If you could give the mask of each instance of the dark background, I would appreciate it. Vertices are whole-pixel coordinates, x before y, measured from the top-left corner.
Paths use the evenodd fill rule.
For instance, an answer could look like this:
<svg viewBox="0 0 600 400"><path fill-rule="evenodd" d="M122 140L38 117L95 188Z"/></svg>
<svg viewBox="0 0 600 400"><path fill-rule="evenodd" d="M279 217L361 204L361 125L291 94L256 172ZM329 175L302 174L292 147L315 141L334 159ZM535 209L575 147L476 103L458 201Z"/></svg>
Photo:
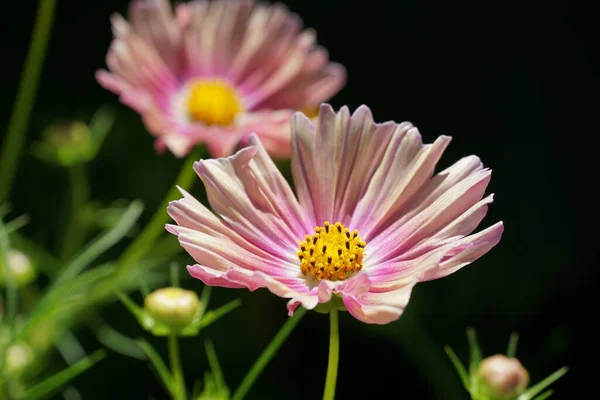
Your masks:
<svg viewBox="0 0 600 400"><path fill-rule="evenodd" d="M368 326L345 313L341 315L341 354L337 398L373 398L468 399L442 348L449 343L463 360L467 358L466 326L477 330L485 355L504 351L511 331L521 334L518 356L529 370L534 383L566 364L572 369L555 387L554 399L572 399L594 387L595 366L597 306L594 288L598 278L595 233L597 175L590 172L596 153L599 78L596 15L574 2L502 2L496 5L477 2L436 5L415 0L352 2L337 0L284 2L318 32L319 43L328 48L332 59L348 67L348 85L330 102L337 108L347 103L352 110L364 103L370 106L377 120L411 120L429 143L442 133L453 136L454 140L442 159L441 168L468 154L477 154L494 172L489 191L497 194L482 227L503 219L506 227L502 242L483 258L450 277L417 286L404 317L386 326ZM90 2L60 0L28 138L38 140L45 125L67 119L88 119L101 104L114 104L119 117L99 156L89 167L93 197L106 203L119 199L142 199L147 207L143 220L147 221L173 182L182 161L168 154L157 156L138 116L95 82L93 72L102 67L111 36L108 16L114 11L125 12L127 0ZM184 340L184 362L190 385L207 369L202 340L213 339L230 389L235 389L254 360L286 319L285 301L263 290L252 293L218 288L213 291L213 308L239 295L244 305L197 337ZM246 398L253 399L314 399L322 396L327 357L328 317L309 312ZM22 160L12 198L17 211L31 214L33 221L24 231L44 246L53 246L57 210L68 195L64 170L45 166L28 152ZM84 399L131 399L166 398L150 369L142 362L114 354L74 382ZM0 126L7 125L29 39L37 2L30 0L6 4L0 31L2 39L2 91L0 95ZM103 311L112 324L128 335L149 337L117 303ZM85 329L78 331L89 351L98 346ZM186 287L201 290L201 282L187 280ZM164 351L162 340L152 341Z"/></svg>

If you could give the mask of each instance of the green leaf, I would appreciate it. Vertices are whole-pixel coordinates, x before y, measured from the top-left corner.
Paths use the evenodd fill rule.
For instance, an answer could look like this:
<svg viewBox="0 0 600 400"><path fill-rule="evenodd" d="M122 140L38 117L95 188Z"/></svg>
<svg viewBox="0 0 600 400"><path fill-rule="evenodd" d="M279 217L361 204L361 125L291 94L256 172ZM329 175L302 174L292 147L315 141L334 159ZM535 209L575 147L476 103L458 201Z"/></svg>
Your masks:
<svg viewBox="0 0 600 400"><path fill-rule="evenodd" d="M30 217L27 215L21 215L6 223L5 224L5 230L2 234L7 236L17 231L23 227L30 221Z"/></svg>
<svg viewBox="0 0 600 400"><path fill-rule="evenodd" d="M30 318L21 332L21 336L25 337L31 333L35 328L35 323L42 319L42 315L44 311L52 308L60 301L63 294L63 287L73 279L85 268L97 258L115 244L128 232L139 217L143 208L142 203L138 201L133 201L125 214L119 224L112 229L96 238L90 243L69 263L60 271L57 277L43 296L39 301Z"/></svg>
<svg viewBox="0 0 600 400"><path fill-rule="evenodd" d="M114 228L97 238L84 248L82 252L70 263L63 269L53 284L54 287L58 287L62 284L75 276L92 262L99 256L105 252L123 238L132 227L140 216L143 210L143 204L139 201L133 201L129 206L127 210L124 214L120 222Z"/></svg>
<svg viewBox="0 0 600 400"><path fill-rule="evenodd" d="M116 291L116 294L125 306L134 316L142 326L144 329L151 330L156 324L154 319L145 309L141 307L131 300L131 298L124 293L120 291Z"/></svg>
<svg viewBox="0 0 600 400"><path fill-rule="evenodd" d="M464 366L460 360L454 352L449 346L445 346L444 349L451 361L458 373L465 388L468 392L470 388L469 379L469 375L466 370Z"/></svg>
<svg viewBox="0 0 600 400"><path fill-rule="evenodd" d="M540 393L548 387L567 373L569 367L563 367L552 374L535 385L531 387L525 392L519 396L517 400L529 400L533 399L536 395Z"/></svg>
<svg viewBox="0 0 600 400"><path fill-rule="evenodd" d="M143 339L138 340L139 345L142 349L154 367L160 378L162 383L170 394L174 394L174 383L173 378L163 360L153 347L147 341Z"/></svg>
<svg viewBox="0 0 600 400"><path fill-rule="evenodd" d="M217 390L221 391L222 390L227 389L223 373L214 348L212 341L206 339L205 344L205 349L213 378L215 383L217 386Z"/></svg>
<svg viewBox="0 0 600 400"><path fill-rule="evenodd" d="M241 305L241 299L235 299L215 310L212 310L206 313L201 322L200 327L204 328L210 325L222 317L235 309Z"/></svg>
<svg viewBox="0 0 600 400"><path fill-rule="evenodd" d="M480 364L482 360L482 354L481 349L477 340L476 333L474 329L470 328L467 331L467 337L469 345L470 350L469 371L470 380L469 391L473 398L480 399L480 385L479 380L477 377L477 371Z"/></svg>
<svg viewBox="0 0 600 400"><path fill-rule="evenodd" d="M506 355L510 358L514 358L516 355L516 351L519 338L519 334L517 332L513 332L510 337L509 341Z"/></svg>
<svg viewBox="0 0 600 400"><path fill-rule="evenodd" d="M56 342L56 347L65 361L70 365L74 365L77 361L87 356L83 348L75 336L69 331L65 331Z"/></svg>
<svg viewBox="0 0 600 400"><path fill-rule="evenodd" d="M197 399L201 394L202 388L202 381L200 380L196 380L194 383L192 390L191 398L193 399Z"/></svg>
<svg viewBox="0 0 600 400"><path fill-rule="evenodd" d="M28 255L34 262L38 270L49 276L53 276L61 267L61 262L51 254L31 240L17 232L15 232L10 236L14 246Z"/></svg>
<svg viewBox="0 0 600 400"><path fill-rule="evenodd" d="M544 400L548 398L552 395L554 391L553 390L549 390L545 392L536 397L534 400Z"/></svg>
<svg viewBox="0 0 600 400"><path fill-rule="evenodd" d="M4 268L0 274L4 275L6 282L5 296L6 310L3 314L2 318L2 322L7 324L11 329L11 334L14 335L15 331L15 320L18 309L18 302L16 286L13 281L13 276L9 269L8 263L6 258L11 247L11 246L7 230L2 218L0 218L0 268Z"/></svg>
<svg viewBox="0 0 600 400"><path fill-rule="evenodd" d="M205 285L202 291L200 301L200 310L198 314L198 319L199 321L203 318L204 314L208 308L208 303L209 303L212 291L212 287L207 285Z"/></svg>
<svg viewBox="0 0 600 400"><path fill-rule="evenodd" d="M157 238L153 246L148 251L145 257L148 258L158 258L172 260L175 256L183 251L183 249L175 236L171 235L166 236Z"/></svg>
<svg viewBox="0 0 600 400"><path fill-rule="evenodd" d="M470 351L469 373L472 375L477 371L478 367L482 360L482 354L481 349L478 343L476 333L474 329L470 328L467 331L467 335Z"/></svg>
<svg viewBox="0 0 600 400"><path fill-rule="evenodd" d="M95 157L99 151L106 137L110 131L116 119L115 112L108 106L100 107L93 116L88 126L92 137L93 147L89 158L91 159Z"/></svg>
<svg viewBox="0 0 600 400"><path fill-rule="evenodd" d="M123 276L117 280L114 279L118 272L119 266L115 265L115 273L95 290L93 296L95 300L104 300L112 294L116 288L119 290L126 292L140 289L145 298L144 290L156 287L160 287L165 285L168 277L165 271L167 269L165 260L153 259L146 259L137 263L133 271Z"/></svg>
<svg viewBox="0 0 600 400"><path fill-rule="evenodd" d="M89 356L79 361L62 371L39 383L27 391L25 397L28 400L35 400L44 398L50 395L66 383L87 370L106 357L106 350L98 350Z"/></svg>
<svg viewBox="0 0 600 400"><path fill-rule="evenodd" d="M235 309L242 303L240 299L236 299L215 310L204 313L204 306L208 300L208 294L210 294L210 289L205 289L202 293L202 297L200 301L201 306L193 321L187 326L181 330L180 335L183 336L195 336L202 330L226 314Z"/></svg>
<svg viewBox="0 0 600 400"><path fill-rule="evenodd" d="M61 296L72 292L82 292L95 283L100 280L111 275L117 269L113 261L96 267L80 274L69 282L64 284L61 289Z"/></svg>
<svg viewBox="0 0 600 400"><path fill-rule="evenodd" d="M35 331L43 321L49 320L57 318L57 314L68 312L73 315L73 308L86 305L89 301L88 290L90 286L99 280L111 274L116 267L112 264L107 264L83 273L74 279L62 286L60 292L43 302L40 301L22 329L19 334L19 338L23 340Z"/></svg>
<svg viewBox="0 0 600 400"><path fill-rule="evenodd" d="M7 202L3 202L5 203L0 203L0 218L4 218L12 209L11 205Z"/></svg>
<svg viewBox="0 0 600 400"><path fill-rule="evenodd" d="M145 354L140 347L138 341L135 340L121 333L102 321L99 316L95 316L94 320L90 323L91 327L95 333L97 338L102 345L118 353L134 358L142 360L146 360Z"/></svg>

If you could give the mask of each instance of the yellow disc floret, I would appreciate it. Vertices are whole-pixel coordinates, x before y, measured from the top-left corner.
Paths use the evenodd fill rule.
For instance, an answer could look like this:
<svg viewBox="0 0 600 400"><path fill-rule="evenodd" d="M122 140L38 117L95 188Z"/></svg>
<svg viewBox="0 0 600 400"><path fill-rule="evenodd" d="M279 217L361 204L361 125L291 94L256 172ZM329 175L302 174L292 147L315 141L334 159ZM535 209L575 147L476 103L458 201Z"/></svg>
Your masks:
<svg viewBox="0 0 600 400"><path fill-rule="evenodd" d="M326 221L323 226L317 226L313 235L306 235L305 239L300 242L297 255L300 261L300 268L303 275L312 276L318 281L325 279L334 281L345 279L354 272L361 270L363 263L365 242L359 237L357 229L351 232L342 224L337 222L333 225Z"/></svg>
<svg viewBox="0 0 600 400"><path fill-rule="evenodd" d="M216 125L227 126L232 124L238 114L244 110L240 99L235 89L225 82L220 80L197 80L191 84L189 95L187 102L187 110L191 120L197 122L202 122L208 125Z"/></svg>
<svg viewBox="0 0 600 400"><path fill-rule="evenodd" d="M319 114L319 107L305 107L298 110L307 116L310 119L316 118Z"/></svg>

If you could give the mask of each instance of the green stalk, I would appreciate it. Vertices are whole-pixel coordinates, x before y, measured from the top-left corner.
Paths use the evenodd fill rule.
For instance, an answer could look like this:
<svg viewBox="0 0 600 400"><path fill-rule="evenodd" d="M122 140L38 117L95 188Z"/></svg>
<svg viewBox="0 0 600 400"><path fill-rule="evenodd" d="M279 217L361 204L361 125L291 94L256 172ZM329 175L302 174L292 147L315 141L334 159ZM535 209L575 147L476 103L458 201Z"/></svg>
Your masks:
<svg viewBox="0 0 600 400"><path fill-rule="evenodd" d="M326 376L326 380L323 398L323 400L334 400L336 385L339 360L339 345L338 310L330 310L330 340L329 349L328 366Z"/></svg>
<svg viewBox="0 0 600 400"><path fill-rule="evenodd" d="M8 199L23 146L26 133L30 119L31 112L37 91L41 68L44 61L55 9L56 0L40 0L37 11L35 24L16 99L7 130L6 136L0 158L0 204Z"/></svg>
<svg viewBox="0 0 600 400"><path fill-rule="evenodd" d="M279 331L256 361L244 378L242 382L233 395L231 399L234 400L241 400L247 393L263 370L284 342L306 312L307 310L299 306L298 308L293 316L287 320Z"/></svg>
<svg viewBox="0 0 600 400"><path fill-rule="evenodd" d="M186 400L187 398L185 384L182 369L178 339L176 335L172 334L168 336L168 350L170 363L171 373L173 377L173 383L172 387L173 391L173 400Z"/></svg>
<svg viewBox="0 0 600 400"><path fill-rule="evenodd" d="M72 166L68 169L71 197L70 206L71 210L70 217L61 249L60 257L63 261L67 260L81 247L85 240L85 234L82 229L81 212L83 208L87 205L90 196L89 191L89 186L86 175L85 167L82 163Z"/></svg>
<svg viewBox="0 0 600 400"><path fill-rule="evenodd" d="M180 198L180 193L176 186L179 186L187 190L191 188L196 179L196 175L193 169L193 163L201 158L202 154L202 147L197 146L190 154L184 162L175 183L169 191L150 221L143 230L122 254L116 262L119 266L119 270L116 275L117 278L121 277L124 273L128 271L151 249L156 240L165 230L164 225L169 221L169 216L166 210L170 201Z"/></svg>
<svg viewBox="0 0 600 400"><path fill-rule="evenodd" d="M15 321L17 312L18 302L17 291L12 274L9 267L7 257L11 247L8 234L2 218L0 218L0 268L4 268L0 273L4 274L5 282L5 296L6 308L5 315L2 319L2 322L9 326L11 330L11 336L14 336L16 328ZM3 360L0 360L0 365L2 364Z"/></svg>

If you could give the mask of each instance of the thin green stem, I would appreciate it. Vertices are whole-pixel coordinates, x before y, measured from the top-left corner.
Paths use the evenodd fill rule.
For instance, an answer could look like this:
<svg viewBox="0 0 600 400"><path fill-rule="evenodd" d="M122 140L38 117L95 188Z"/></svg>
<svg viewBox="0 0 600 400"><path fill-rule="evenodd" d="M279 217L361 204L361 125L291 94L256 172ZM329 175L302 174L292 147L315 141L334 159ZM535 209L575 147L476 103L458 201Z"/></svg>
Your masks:
<svg viewBox="0 0 600 400"><path fill-rule="evenodd" d="M117 274L117 278L133 267L144 255L152 246L156 240L164 231L164 225L168 222L169 218L166 210L169 202L180 197L180 193L177 186L187 190L191 188L196 179L195 171L193 169L193 163L201 157L202 153L202 147L196 147L189 155L185 161L173 187L171 188L150 221L143 230L122 254L116 263L120 266Z"/></svg>
<svg viewBox="0 0 600 400"><path fill-rule="evenodd" d="M81 246L85 241L85 235L83 231L81 218L82 210L88 203L90 195L89 185L87 181L85 166L81 163L68 168L71 197L70 204L71 211L70 218L63 241L60 256L61 260L68 260Z"/></svg>
<svg viewBox="0 0 600 400"><path fill-rule="evenodd" d="M0 204L7 200L11 189L20 156L24 143L25 135L29 124L31 111L35 100L41 70L44 60L53 19L56 0L40 0L37 11L35 24L17 95L10 119L2 151L0 155Z"/></svg>
<svg viewBox="0 0 600 400"><path fill-rule="evenodd" d="M242 400L263 370L296 326L307 310L301 307L299 307L293 316L287 320L256 361L242 381L241 383L231 398L233 400Z"/></svg>
<svg viewBox="0 0 600 400"><path fill-rule="evenodd" d="M507 351L507 357L512 358L516 357L516 351L519 338L519 334L517 332L513 332L510 337L508 346Z"/></svg>
<svg viewBox="0 0 600 400"><path fill-rule="evenodd" d="M388 333L389 337L399 344L411 364L417 371L422 378L429 383L429 389L435 399L448 399L461 398L464 392L464 388L459 379L457 379L451 363L444 356L443 352L439 351L439 347L429 333L421 323L414 312L409 311L404 313L400 321L401 329L394 329L389 325L384 328Z"/></svg>
<svg viewBox="0 0 600 400"><path fill-rule="evenodd" d="M173 400L186 400L187 396L181 363L178 337L172 334L168 336L168 349L170 364L171 373L173 377L173 384L172 389Z"/></svg>
<svg viewBox="0 0 600 400"><path fill-rule="evenodd" d="M18 304L17 290L15 285L13 276L9 266L7 257L11 247L9 237L3 220L0 217L0 270L1 268L0 274L3 274L5 279L5 296L6 308L5 315L1 321L11 328L10 335L14 336L16 329L15 321L17 312ZM0 359L0 364L3 362Z"/></svg>
<svg viewBox="0 0 600 400"><path fill-rule="evenodd" d="M339 358L339 341L338 314L337 310L332 310L330 313L330 336L329 351L328 364L323 400L334 400L335 395Z"/></svg>

